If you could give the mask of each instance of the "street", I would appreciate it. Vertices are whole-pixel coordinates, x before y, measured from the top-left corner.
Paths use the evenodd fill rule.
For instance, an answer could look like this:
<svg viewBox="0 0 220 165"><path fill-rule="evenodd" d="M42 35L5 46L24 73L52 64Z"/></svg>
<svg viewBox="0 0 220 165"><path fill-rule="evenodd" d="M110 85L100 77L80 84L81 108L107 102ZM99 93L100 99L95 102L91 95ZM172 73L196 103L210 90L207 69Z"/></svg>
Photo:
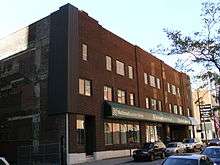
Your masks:
<svg viewBox="0 0 220 165"><path fill-rule="evenodd" d="M122 165L120 164L127 165L160 165L162 163L163 159L159 159L151 162L149 161L136 162L134 161L133 160L131 157L125 157L121 158L110 159L104 160L94 161L87 163L83 163L80 165Z"/></svg>

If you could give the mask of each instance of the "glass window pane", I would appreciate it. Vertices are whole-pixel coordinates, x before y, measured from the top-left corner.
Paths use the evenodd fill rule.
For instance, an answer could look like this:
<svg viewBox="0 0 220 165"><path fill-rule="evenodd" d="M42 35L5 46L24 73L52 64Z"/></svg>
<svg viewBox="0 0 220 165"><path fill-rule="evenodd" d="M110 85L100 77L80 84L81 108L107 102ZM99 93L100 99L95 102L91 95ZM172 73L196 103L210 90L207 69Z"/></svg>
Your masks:
<svg viewBox="0 0 220 165"><path fill-rule="evenodd" d="M157 78L157 88L160 89L160 80L161 79Z"/></svg>
<svg viewBox="0 0 220 165"><path fill-rule="evenodd" d="M111 101L112 101L112 88L109 87L108 90L108 100Z"/></svg>
<svg viewBox="0 0 220 165"><path fill-rule="evenodd" d="M130 66L128 66L129 78L132 79L133 79L133 68Z"/></svg>
<svg viewBox="0 0 220 165"><path fill-rule="evenodd" d="M161 111L162 109L162 105L160 100L158 100L158 110Z"/></svg>
<svg viewBox="0 0 220 165"><path fill-rule="evenodd" d="M86 44L82 44L82 54L83 58L82 56L83 60L87 61L87 45Z"/></svg>
<svg viewBox="0 0 220 165"><path fill-rule="evenodd" d="M133 136L134 142L140 142L140 134L139 125L135 124L133 128Z"/></svg>
<svg viewBox="0 0 220 165"><path fill-rule="evenodd" d="M113 123L113 144L119 144L120 140L120 130L119 123Z"/></svg>
<svg viewBox="0 0 220 165"><path fill-rule="evenodd" d="M127 127L128 127L127 134L127 139L128 143L133 143L134 142L133 135L133 125L132 124L128 124Z"/></svg>
<svg viewBox="0 0 220 165"><path fill-rule="evenodd" d="M134 105L134 94L132 93L130 93L130 105Z"/></svg>
<svg viewBox="0 0 220 165"><path fill-rule="evenodd" d="M126 144L127 142L127 137L126 132L127 134L127 125L125 124L120 124L121 140L121 144Z"/></svg>
<svg viewBox="0 0 220 165"><path fill-rule="evenodd" d="M107 145L112 144L113 137L112 132L112 123L106 123L104 124L105 128L105 144Z"/></svg>
<svg viewBox="0 0 220 165"><path fill-rule="evenodd" d="M149 109L149 100L150 99L146 98L145 99L146 108Z"/></svg>
<svg viewBox="0 0 220 165"><path fill-rule="evenodd" d="M91 86L90 81L86 80L85 81L85 95L87 96L91 96Z"/></svg>
<svg viewBox="0 0 220 165"><path fill-rule="evenodd" d="M84 144L85 142L85 136L84 121L84 116L80 115L77 115L76 125L77 133L77 143L80 144Z"/></svg>
<svg viewBox="0 0 220 165"><path fill-rule="evenodd" d="M147 73L144 73L144 80L145 84L148 84L148 80Z"/></svg>
<svg viewBox="0 0 220 165"><path fill-rule="evenodd" d="M108 100L108 95L107 86L104 86L104 100Z"/></svg>
<svg viewBox="0 0 220 165"><path fill-rule="evenodd" d="M156 87L155 81L155 77L151 75L149 76L150 80L150 86L155 87Z"/></svg>
<svg viewBox="0 0 220 165"><path fill-rule="evenodd" d="M154 111L155 110L157 109L156 100L155 99L151 99L151 107Z"/></svg>
<svg viewBox="0 0 220 165"><path fill-rule="evenodd" d="M170 92L170 85L171 84L167 83L167 87L169 94Z"/></svg>
<svg viewBox="0 0 220 165"><path fill-rule="evenodd" d="M84 94L84 80L80 79L79 80L79 92L80 94Z"/></svg>
<svg viewBox="0 0 220 165"><path fill-rule="evenodd" d="M111 57L107 56L106 57L106 69L110 71L112 70L111 59Z"/></svg>
<svg viewBox="0 0 220 165"><path fill-rule="evenodd" d="M171 114L172 112L172 104L169 104L169 110Z"/></svg>
<svg viewBox="0 0 220 165"><path fill-rule="evenodd" d="M121 62L116 60L116 73L120 75L124 75L122 76L126 75L124 73L124 63Z"/></svg>

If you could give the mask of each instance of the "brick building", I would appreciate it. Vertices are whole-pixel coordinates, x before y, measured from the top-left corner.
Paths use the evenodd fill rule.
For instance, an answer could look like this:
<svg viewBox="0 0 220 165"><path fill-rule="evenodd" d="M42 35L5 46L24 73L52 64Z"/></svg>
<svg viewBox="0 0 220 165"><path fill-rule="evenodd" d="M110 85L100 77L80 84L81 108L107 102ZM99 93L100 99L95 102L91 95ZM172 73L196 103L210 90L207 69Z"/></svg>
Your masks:
<svg viewBox="0 0 220 165"><path fill-rule="evenodd" d="M148 141L166 140L167 136L174 140L181 140L189 135L188 128L191 124L190 116L192 116L191 93L189 77L185 74L177 71L141 48L126 41L104 28L86 13L68 4L48 16L0 40L0 126L0 151L12 160L19 161L30 157L22 158L19 154L23 146L33 145L30 154L37 155L41 150L41 146L49 144L63 144L58 147L59 160L63 160L68 164L83 162L89 158L100 159L129 155L129 149L139 147Z"/></svg>

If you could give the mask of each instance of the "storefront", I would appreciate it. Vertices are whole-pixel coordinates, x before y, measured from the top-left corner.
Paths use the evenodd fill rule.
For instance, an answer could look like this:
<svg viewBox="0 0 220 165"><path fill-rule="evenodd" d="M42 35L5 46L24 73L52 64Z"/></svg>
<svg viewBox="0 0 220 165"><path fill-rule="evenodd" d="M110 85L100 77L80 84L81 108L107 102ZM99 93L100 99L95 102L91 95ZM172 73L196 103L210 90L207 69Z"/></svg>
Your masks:
<svg viewBox="0 0 220 165"><path fill-rule="evenodd" d="M191 120L188 117L164 112L147 109L140 108L121 104L110 102L105 102L104 109L105 123L104 121L105 135L105 145L108 146L117 144L121 145L134 143L136 147L137 144L142 145L146 142L152 142L160 140L164 141L166 143L168 137L171 140L176 140L180 141L188 137L188 128L191 124Z"/></svg>

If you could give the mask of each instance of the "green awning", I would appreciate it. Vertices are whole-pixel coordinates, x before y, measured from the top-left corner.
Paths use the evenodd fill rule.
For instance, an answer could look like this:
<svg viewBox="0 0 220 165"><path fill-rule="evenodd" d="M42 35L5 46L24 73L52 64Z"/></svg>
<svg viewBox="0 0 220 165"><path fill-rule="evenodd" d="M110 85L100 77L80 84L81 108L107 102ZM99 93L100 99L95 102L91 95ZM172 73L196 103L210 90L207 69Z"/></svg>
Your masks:
<svg viewBox="0 0 220 165"><path fill-rule="evenodd" d="M171 123L187 125L191 125L191 121L188 117L180 115L164 112L153 110L141 108L136 107L132 106L110 102L105 102L104 105L104 113L105 117L109 118L124 119L132 119L150 121L164 123Z"/></svg>

